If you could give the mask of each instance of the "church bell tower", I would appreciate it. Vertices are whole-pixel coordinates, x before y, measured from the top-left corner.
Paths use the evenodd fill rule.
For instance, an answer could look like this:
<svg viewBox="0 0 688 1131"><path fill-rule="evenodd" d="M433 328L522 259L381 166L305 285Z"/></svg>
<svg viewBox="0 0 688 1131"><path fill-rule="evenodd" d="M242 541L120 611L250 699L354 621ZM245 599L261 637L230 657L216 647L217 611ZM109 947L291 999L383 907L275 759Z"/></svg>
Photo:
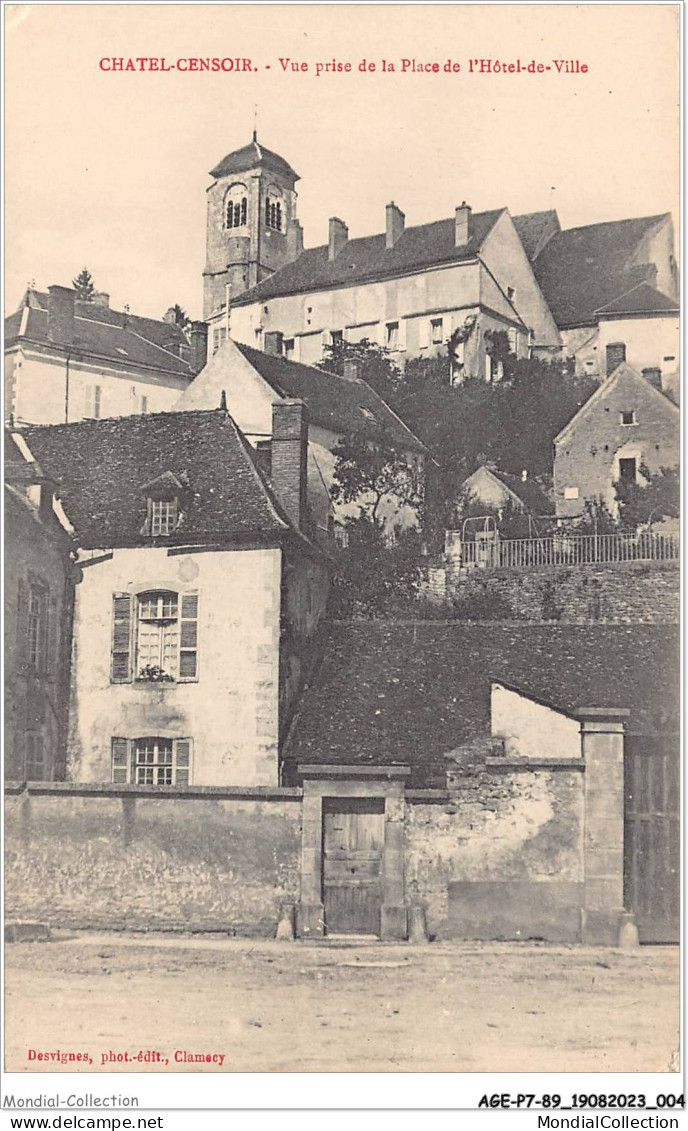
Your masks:
<svg viewBox="0 0 688 1131"><path fill-rule="evenodd" d="M226 301L252 287L299 255L303 249L303 234L296 216L296 183L298 175L283 158L259 144L255 130L250 144L229 154L210 172L213 182L207 190L207 250L204 283L203 319L208 320L224 306Z"/></svg>

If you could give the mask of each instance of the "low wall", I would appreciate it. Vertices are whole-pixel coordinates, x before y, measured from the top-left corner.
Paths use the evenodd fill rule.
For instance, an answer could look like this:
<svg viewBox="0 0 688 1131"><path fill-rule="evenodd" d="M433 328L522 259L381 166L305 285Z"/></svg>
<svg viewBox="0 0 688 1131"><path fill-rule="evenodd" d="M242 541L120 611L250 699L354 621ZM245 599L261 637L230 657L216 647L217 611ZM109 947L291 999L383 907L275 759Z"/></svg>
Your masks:
<svg viewBox="0 0 688 1131"><path fill-rule="evenodd" d="M559 566L525 570L491 570L477 569L461 575L449 567L446 572L446 596L462 619L490 619L490 608L499 619L513 618L534 621L540 620L582 624L594 622L624 623L673 624L679 623L680 574L677 562L631 562L612 565ZM437 580L432 591L437 597Z"/></svg>
<svg viewBox="0 0 688 1131"><path fill-rule="evenodd" d="M162 930L216 930L256 937L274 937L281 901L298 899L300 846L300 790L284 790L235 792L219 789L172 797L151 793L118 793L106 786L79 793L79 787L51 787L40 793L6 795L5 834L5 907L7 918L40 919L55 927Z"/></svg>
<svg viewBox="0 0 688 1131"><path fill-rule="evenodd" d="M544 938L550 941L581 941L584 865L584 768L581 760L555 766L525 761L517 767L497 761L459 782L446 800L425 803L420 792L406 808L406 897L425 906L429 932L439 938L490 939Z"/></svg>

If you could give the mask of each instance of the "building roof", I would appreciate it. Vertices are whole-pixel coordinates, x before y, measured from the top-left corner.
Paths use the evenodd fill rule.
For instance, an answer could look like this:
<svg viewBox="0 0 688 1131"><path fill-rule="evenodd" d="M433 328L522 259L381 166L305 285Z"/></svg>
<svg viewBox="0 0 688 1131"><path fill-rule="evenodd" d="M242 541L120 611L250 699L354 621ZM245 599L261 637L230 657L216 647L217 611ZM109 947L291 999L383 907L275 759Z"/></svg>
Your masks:
<svg viewBox="0 0 688 1131"><path fill-rule="evenodd" d="M624 294L594 312L601 317L640 314L679 314L679 305L677 301L662 293L648 283L644 282L637 285Z"/></svg>
<svg viewBox="0 0 688 1131"><path fill-rule="evenodd" d="M425 447L370 385L359 378L339 376L330 372L284 359L236 342L236 346L247 360L278 394L286 397L302 399L306 405L310 422L340 434L376 437L383 433L388 440L402 449L425 453Z"/></svg>
<svg viewBox="0 0 688 1131"><path fill-rule="evenodd" d="M663 625L564 625L427 623L343 622L333 624L321 664L305 695L286 752L286 778L292 781L298 763L365 764L407 763L411 768L410 784L415 787L443 786L446 764L442 755L473 739L490 734L490 695L493 682L503 683L561 711L572 712L578 707L617 707L630 709L630 732L678 728L679 696L679 627Z"/></svg>
<svg viewBox="0 0 688 1131"><path fill-rule="evenodd" d="M180 326L174 324L117 311L93 302L89 303L75 300L75 349L87 356L116 363L120 366L142 367L189 379L193 376L190 364L182 355L188 351L189 344ZM10 346L17 338L55 348L48 336L48 294L29 290L24 297L20 308L5 320L5 344ZM26 325L22 329L22 318L27 309Z"/></svg>
<svg viewBox="0 0 688 1131"><path fill-rule="evenodd" d="M258 143L255 132L251 143L226 155L210 172L211 176L218 178L236 173L241 173L257 166L282 174L295 181L299 179L298 175L286 161L279 155Z"/></svg>
<svg viewBox="0 0 688 1131"><path fill-rule="evenodd" d="M328 257L328 245L305 250L295 261L286 265L258 285L233 299L231 305L243 305L284 295L355 284L404 272L409 272L442 263L460 262L474 257L505 209L470 214L468 226L469 237L466 245L455 247L455 217L405 229L393 248L386 248L386 234L382 234L349 240L332 262Z"/></svg>
<svg viewBox="0 0 688 1131"><path fill-rule="evenodd" d="M527 256L532 262L552 235L561 230L556 210L547 210L513 217L513 222Z"/></svg>
<svg viewBox="0 0 688 1131"><path fill-rule="evenodd" d="M670 390L665 391L658 388L641 375L626 362L622 362L603 381L553 440L554 446L563 443L586 416L595 409L620 382L635 386L647 396L664 406L665 413L674 420L678 429L679 409L673 397L669 395Z"/></svg>
<svg viewBox="0 0 688 1131"><path fill-rule="evenodd" d="M510 474L494 468L486 469L522 502L527 511L534 515L545 515L554 513L554 505L545 493L535 481Z"/></svg>
<svg viewBox="0 0 688 1131"><path fill-rule="evenodd" d="M654 282L655 269L653 264L635 264L633 260L641 240L654 228L669 218L669 213L597 224L560 231L550 239L536 257L533 267L536 278L558 326L565 329L596 322L595 312L642 281Z"/></svg>
<svg viewBox="0 0 688 1131"><path fill-rule="evenodd" d="M83 548L109 548L126 545L169 545L246 535L277 535L289 528L289 523L255 465L250 447L230 416L222 410L177 413L173 412L84 421L78 423L25 428L21 435L45 472L57 483L57 492ZM170 536L154 539L140 534L147 515L146 485L169 472L186 487L179 507L184 514L178 530Z"/></svg>

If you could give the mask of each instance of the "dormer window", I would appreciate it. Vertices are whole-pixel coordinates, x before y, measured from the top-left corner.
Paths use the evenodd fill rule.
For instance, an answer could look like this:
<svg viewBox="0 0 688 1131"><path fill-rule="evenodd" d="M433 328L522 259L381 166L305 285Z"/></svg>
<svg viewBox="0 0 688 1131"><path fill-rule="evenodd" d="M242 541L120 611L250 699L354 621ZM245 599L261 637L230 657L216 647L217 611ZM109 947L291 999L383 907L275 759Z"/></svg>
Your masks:
<svg viewBox="0 0 688 1131"><path fill-rule="evenodd" d="M225 198L225 227L228 229L233 229L245 226L247 222L247 193L246 186L242 184L236 184L231 186Z"/></svg>
<svg viewBox="0 0 688 1131"><path fill-rule="evenodd" d="M188 489L174 474L168 471L142 487L141 492L146 500L146 518L140 532L142 535L154 537L168 537L178 529L183 519L182 503Z"/></svg>
<svg viewBox="0 0 688 1131"><path fill-rule="evenodd" d="M151 536L166 536L172 533L176 527L178 519L178 502L176 498L169 500L151 500Z"/></svg>

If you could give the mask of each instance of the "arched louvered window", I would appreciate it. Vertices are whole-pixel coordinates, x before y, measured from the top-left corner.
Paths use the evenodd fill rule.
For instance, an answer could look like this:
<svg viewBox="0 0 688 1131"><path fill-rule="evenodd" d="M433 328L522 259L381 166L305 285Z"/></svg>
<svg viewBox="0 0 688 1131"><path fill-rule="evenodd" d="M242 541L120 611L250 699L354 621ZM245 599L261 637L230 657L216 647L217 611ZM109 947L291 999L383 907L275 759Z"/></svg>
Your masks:
<svg viewBox="0 0 688 1131"><path fill-rule="evenodd" d="M234 229L244 227L247 222L247 193L246 186L242 184L235 184L230 187L225 198L225 227L228 229Z"/></svg>

